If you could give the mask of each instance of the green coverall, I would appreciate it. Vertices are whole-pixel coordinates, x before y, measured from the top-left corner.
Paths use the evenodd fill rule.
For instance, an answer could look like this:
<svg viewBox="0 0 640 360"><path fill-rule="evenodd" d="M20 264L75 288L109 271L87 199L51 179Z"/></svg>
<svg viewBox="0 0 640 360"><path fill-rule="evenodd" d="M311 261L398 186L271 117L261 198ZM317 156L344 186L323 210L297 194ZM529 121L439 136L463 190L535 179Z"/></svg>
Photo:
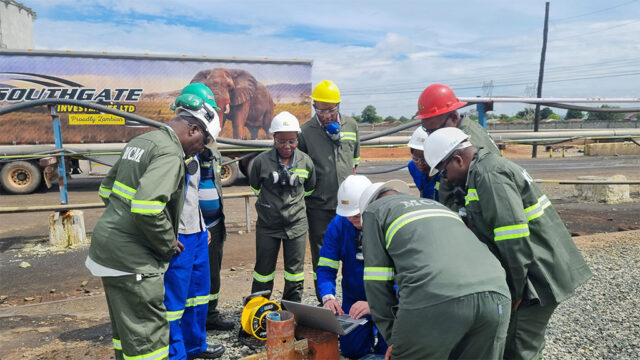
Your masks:
<svg viewBox="0 0 640 360"><path fill-rule="evenodd" d="M538 359L544 347L544 336L548 321L558 303L572 296L576 288L587 281L592 274L558 214L547 197L540 190L526 170L512 162L481 148L468 170L466 204L468 225L478 238L483 241L500 261L506 272L511 296L514 301L522 300L518 310L513 312L505 354L506 359Z"/></svg>
<svg viewBox="0 0 640 360"><path fill-rule="evenodd" d="M297 178L292 186L288 177L284 185L279 182L274 183L273 173L278 171L281 166L278 157L275 147L255 157L249 177L250 187L256 194L258 198L255 204L258 216L256 227L256 261L253 274L252 293L265 290L272 290L277 259L281 241L283 250L285 286L282 299L300 302L303 294L304 268L304 260L306 245L307 221L304 197L312 193L316 182L316 177L313 163L310 157L301 151L296 149L291 167L287 169L287 175L295 174Z"/></svg>
<svg viewBox="0 0 640 360"><path fill-rule="evenodd" d="M461 119L458 128L470 136L470 141L472 145L479 148L483 148L500 156L500 151L493 140L484 128L475 121L471 120L466 116ZM462 204L456 204L456 196L454 192L455 187L449 182L441 179L439 186L439 201L452 210L457 212ZM463 201L464 193L459 193L459 201Z"/></svg>
<svg viewBox="0 0 640 360"><path fill-rule="evenodd" d="M343 137L338 141L332 140L317 119L315 115L301 126L301 132L298 137L298 148L310 156L313 161L317 176L317 181L314 192L306 198L306 209L309 222L309 241L313 267L315 288L318 295L315 271L318 263L320 249L322 245L326 228L335 215L337 204L337 194L339 186L346 177L354 174L354 170L360 161L360 151L358 127L356 122L350 117L340 114L339 115Z"/></svg>
<svg viewBox="0 0 640 360"><path fill-rule="evenodd" d="M394 194L372 201L363 214L364 281L366 293L374 322L388 344L393 346L392 359L436 359L459 358L500 359L504 349L511 303L503 269L484 244L479 241L457 215L438 202L405 194ZM394 283L399 288L396 296Z"/></svg>
<svg viewBox="0 0 640 360"><path fill-rule="evenodd" d="M112 325L113 343L117 359L159 359L168 356L169 327L163 302L164 298L163 274L166 270L171 257L175 253L180 214L183 206L185 186L185 170L183 149L175 133L168 126L136 137L127 144L121 156L101 183L99 194L107 206L104 213L95 226L89 251L89 258L94 262L108 269L128 273L129 275L102 277Z"/></svg>

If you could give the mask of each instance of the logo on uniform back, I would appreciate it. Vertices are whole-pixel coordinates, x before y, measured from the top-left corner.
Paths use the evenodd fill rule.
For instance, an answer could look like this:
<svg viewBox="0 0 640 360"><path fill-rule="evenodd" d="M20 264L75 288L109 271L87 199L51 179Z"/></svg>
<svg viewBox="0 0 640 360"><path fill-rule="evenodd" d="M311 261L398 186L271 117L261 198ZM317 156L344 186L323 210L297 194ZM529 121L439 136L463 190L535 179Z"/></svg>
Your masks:
<svg viewBox="0 0 640 360"><path fill-rule="evenodd" d="M122 158L122 159L127 160L131 160L139 163L141 157L145 150L140 148L134 147L128 147L123 151Z"/></svg>

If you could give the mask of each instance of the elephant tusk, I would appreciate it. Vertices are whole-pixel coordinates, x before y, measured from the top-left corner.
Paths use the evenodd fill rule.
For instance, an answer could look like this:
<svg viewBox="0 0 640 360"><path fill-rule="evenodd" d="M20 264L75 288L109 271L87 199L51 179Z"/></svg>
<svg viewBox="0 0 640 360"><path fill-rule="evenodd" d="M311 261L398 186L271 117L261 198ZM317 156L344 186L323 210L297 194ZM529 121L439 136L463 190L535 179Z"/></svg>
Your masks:
<svg viewBox="0 0 640 360"><path fill-rule="evenodd" d="M225 107L224 114L229 114L230 110L230 104L227 104Z"/></svg>

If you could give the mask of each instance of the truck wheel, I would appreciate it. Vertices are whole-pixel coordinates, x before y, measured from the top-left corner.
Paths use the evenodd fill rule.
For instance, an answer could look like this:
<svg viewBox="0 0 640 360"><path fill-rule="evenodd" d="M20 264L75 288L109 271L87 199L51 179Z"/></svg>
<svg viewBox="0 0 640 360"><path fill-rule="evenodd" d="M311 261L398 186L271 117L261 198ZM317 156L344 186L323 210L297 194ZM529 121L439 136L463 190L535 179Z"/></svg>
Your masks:
<svg viewBox="0 0 640 360"><path fill-rule="evenodd" d="M30 162L24 161L14 161L3 166L0 172L0 181L5 189L10 193L17 194L26 194L31 193L37 189L40 185L42 180L42 176L40 168L36 165Z"/></svg>
<svg viewBox="0 0 640 360"><path fill-rule="evenodd" d="M238 162L234 162L229 164L222 166L221 171L221 180L222 186L230 186L234 183L238 176L239 172ZM223 156L221 160L223 164L232 160L232 159L228 157Z"/></svg>

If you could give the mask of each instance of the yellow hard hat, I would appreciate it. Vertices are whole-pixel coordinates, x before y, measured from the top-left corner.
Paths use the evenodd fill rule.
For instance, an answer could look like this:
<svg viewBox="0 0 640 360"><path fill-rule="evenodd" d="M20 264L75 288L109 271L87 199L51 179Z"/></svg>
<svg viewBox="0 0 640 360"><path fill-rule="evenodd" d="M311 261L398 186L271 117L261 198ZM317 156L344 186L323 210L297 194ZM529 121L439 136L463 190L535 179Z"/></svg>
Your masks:
<svg viewBox="0 0 640 360"><path fill-rule="evenodd" d="M323 80L315 87L312 93L311 98L316 101L330 103L340 103L340 93L339 89L335 83L329 80Z"/></svg>

